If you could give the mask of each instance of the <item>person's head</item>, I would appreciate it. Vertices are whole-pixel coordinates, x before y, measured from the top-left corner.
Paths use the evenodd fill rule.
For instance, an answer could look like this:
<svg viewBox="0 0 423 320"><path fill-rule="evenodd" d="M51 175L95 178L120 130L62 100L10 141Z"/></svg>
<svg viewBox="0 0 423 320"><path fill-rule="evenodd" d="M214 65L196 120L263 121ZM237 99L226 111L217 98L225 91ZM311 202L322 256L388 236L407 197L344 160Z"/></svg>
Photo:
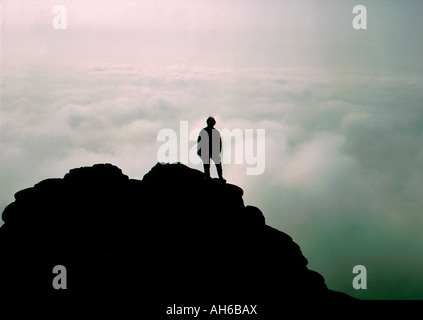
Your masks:
<svg viewBox="0 0 423 320"><path fill-rule="evenodd" d="M212 127L216 124L216 120L214 118L210 116L206 121L208 127Z"/></svg>

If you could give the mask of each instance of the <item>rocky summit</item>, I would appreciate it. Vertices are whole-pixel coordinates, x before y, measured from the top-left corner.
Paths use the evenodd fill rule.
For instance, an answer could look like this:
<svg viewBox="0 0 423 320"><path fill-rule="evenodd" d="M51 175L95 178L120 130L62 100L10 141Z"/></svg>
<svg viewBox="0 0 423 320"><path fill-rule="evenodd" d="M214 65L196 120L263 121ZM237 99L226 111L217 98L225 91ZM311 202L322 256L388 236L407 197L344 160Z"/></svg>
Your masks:
<svg viewBox="0 0 423 320"><path fill-rule="evenodd" d="M166 164L158 163L140 180L130 179L117 167L110 164L103 164L73 169L62 178L49 178L16 193L14 202L7 206L2 215L4 223L0 230L1 257L0 274L2 301L9 305L28 305L33 303L74 307L92 305L135 307L144 314L157 314L156 318L167 316L166 312L191 311L185 307L203 306L200 312L209 314L213 307L233 306L258 313L257 317L277 313L298 304L302 306L299 310L306 310L308 304L330 305L352 300L349 296L328 289L322 276L307 267L308 262L295 242L286 234L267 225L263 213L256 207L243 205L243 191L240 187L214 179L206 179L203 173L181 164Z"/></svg>

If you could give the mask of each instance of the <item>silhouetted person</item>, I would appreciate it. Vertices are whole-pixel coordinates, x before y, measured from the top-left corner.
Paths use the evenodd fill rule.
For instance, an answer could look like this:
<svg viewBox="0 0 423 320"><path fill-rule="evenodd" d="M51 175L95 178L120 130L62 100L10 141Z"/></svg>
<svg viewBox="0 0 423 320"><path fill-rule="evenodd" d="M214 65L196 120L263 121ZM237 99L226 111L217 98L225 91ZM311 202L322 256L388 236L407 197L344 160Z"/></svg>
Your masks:
<svg viewBox="0 0 423 320"><path fill-rule="evenodd" d="M206 121L207 126L200 131L199 136L197 142L197 153L202 160L205 174L207 178L210 178L210 159L212 159L216 167L217 173L220 180L224 182L227 181L223 177L223 172L222 168L220 155L222 148L222 144L220 134L218 130L213 127L216 123L214 118L210 116Z"/></svg>

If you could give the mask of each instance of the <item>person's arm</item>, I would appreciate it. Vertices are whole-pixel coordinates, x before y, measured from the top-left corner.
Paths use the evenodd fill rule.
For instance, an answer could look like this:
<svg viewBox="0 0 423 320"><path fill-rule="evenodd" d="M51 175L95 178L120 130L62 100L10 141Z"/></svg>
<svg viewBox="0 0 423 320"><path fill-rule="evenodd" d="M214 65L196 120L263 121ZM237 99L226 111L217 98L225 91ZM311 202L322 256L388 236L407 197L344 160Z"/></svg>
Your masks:
<svg viewBox="0 0 423 320"><path fill-rule="evenodd" d="M201 145L200 147L201 136L202 130L201 130L198 137L197 142L197 153L200 157L201 155Z"/></svg>

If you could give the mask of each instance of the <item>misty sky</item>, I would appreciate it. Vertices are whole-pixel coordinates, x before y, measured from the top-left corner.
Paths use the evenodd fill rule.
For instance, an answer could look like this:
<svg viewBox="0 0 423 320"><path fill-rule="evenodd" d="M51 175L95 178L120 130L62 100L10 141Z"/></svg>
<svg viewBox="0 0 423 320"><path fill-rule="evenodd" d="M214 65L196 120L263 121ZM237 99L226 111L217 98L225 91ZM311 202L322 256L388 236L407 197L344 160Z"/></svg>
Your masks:
<svg viewBox="0 0 423 320"><path fill-rule="evenodd" d="M423 136L423 41L423 1L365 1L211 0L173 1L133 0L35 1L1 0L0 5L1 22L0 63L1 86L0 99L0 212L12 201L14 193L49 177L62 177L72 168L108 162L118 166L131 178L140 179L157 162L158 132L165 127L179 131L179 121L189 121L189 131L203 127L208 116L215 115L218 129L266 129L266 168L262 175L246 176L246 164L224 166L225 179L244 188L244 202L262 209L268 224L289 234L300 246L312 269L324 275L328 288L366 299L423 299ZM365 265L368 272L368 289L356 291L352 286L354 265ZM352 9L357 3L367 7L367 30L354 30ZM53 29L53 8L59 4L67 9L67 29ZM187 164L198 169L202 166Z"/></svg>

